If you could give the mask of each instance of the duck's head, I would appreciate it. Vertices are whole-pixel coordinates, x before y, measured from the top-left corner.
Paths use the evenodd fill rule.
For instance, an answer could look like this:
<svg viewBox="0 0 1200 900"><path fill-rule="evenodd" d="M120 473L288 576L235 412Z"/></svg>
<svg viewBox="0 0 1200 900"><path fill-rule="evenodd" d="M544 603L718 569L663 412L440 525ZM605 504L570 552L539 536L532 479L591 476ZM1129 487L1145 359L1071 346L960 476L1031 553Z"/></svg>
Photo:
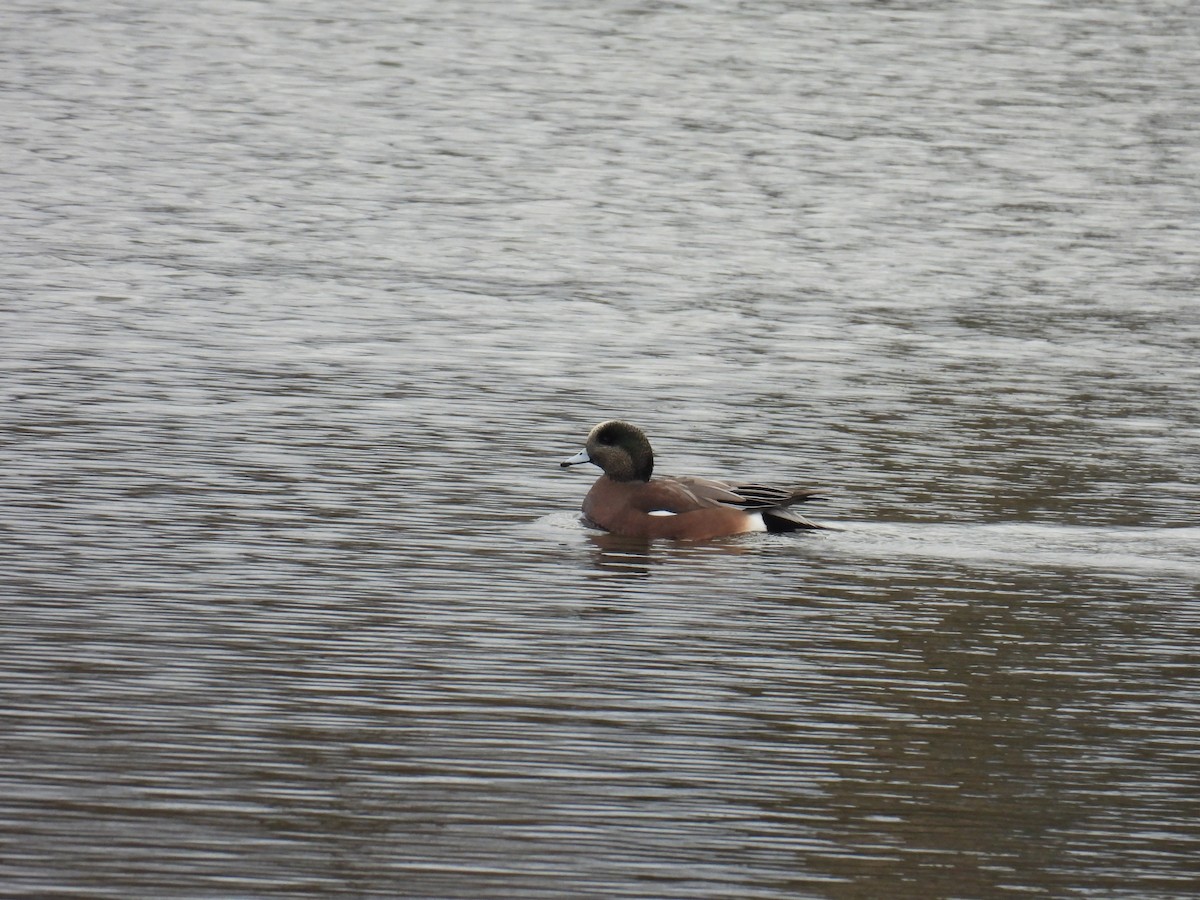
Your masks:
<svg viewBox="0 0 1200 900"><path fill-rule="evenodd" d="M589 433L584 450L561 463L562 468L590 462L600 467L610 479L622 482L649 481L653 471L653 454L649 441L640 428L621 420L609 420L596 425Z"/></svg>

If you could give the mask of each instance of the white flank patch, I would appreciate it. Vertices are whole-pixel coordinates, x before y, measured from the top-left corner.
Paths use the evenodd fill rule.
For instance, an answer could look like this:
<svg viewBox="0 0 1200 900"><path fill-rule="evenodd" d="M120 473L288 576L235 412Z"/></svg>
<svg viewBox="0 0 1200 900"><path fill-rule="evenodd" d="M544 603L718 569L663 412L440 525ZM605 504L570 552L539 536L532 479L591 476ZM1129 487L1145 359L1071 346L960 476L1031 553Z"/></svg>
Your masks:
<svg viewBox="0 0 1200 900"><path fill-rule="evenodd" d="M753 532L766 532L768 529L761 513L750 513L750 526L746 531Z"/></svg>
<svg viewBox="0 0 1200 900"><path fill-rule="evenodd" d="M652 510L648 512L648 515L653 516L673 516L677 514L672 511L666 510Z"/></svg>

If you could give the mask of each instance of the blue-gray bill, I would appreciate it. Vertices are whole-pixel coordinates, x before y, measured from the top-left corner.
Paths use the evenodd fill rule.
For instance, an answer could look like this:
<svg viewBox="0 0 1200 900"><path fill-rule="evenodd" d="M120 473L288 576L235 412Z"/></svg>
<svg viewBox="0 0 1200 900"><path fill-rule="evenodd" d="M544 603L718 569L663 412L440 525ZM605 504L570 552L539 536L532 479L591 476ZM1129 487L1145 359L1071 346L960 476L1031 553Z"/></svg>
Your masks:
<svg viewBox="0 0 1200 900"><path fill-rule="evenodd" d="M588 454L586 448L560 463L560 467L567 467L592 462L591 458Z"/></svg>

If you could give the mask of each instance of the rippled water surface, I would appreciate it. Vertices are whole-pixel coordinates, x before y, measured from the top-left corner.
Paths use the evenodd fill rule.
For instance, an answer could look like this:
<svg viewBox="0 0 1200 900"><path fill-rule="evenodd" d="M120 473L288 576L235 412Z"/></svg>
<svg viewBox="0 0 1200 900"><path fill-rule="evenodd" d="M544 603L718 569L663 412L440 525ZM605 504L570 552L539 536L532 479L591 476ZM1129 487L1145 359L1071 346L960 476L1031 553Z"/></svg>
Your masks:
<svg viewBox="0 0 1200 900"><path fill-rule="evenodd" d="M16 2L0 9L0 313L0 846L0 893L6 896L558 898L1187 897L1200 885L1200 488L1200 131L1199 14L1184 2L842 3L250 2ZM597 420L620 415L648 430L662 471L827 485L829 500L812 513L837 531L644 546L588 530L577 513L593 473L558 468Z"/></svg>

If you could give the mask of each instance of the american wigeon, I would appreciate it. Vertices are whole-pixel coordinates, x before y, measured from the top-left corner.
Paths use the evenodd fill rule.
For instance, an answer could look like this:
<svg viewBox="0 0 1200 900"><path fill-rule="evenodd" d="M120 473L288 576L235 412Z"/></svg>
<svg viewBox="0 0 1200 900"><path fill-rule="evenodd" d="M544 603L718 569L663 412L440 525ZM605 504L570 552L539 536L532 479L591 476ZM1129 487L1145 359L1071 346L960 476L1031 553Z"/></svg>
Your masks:
<svg viewBox="0 0 1200 900"><path fill-rule="evenodd" d="M583 500L582 511L590 522L615 534L640 538L665 538L701 540L753 531L783 532L823 528L788 508L792 505L817 498L815 490L807 488L784 488L754 484L731 483L688 476L653 476L653 453L646 435L634 425L617 419L597 424L588 435L585 449L560 464L565 467L591 462L604 471Z"/></svg>

